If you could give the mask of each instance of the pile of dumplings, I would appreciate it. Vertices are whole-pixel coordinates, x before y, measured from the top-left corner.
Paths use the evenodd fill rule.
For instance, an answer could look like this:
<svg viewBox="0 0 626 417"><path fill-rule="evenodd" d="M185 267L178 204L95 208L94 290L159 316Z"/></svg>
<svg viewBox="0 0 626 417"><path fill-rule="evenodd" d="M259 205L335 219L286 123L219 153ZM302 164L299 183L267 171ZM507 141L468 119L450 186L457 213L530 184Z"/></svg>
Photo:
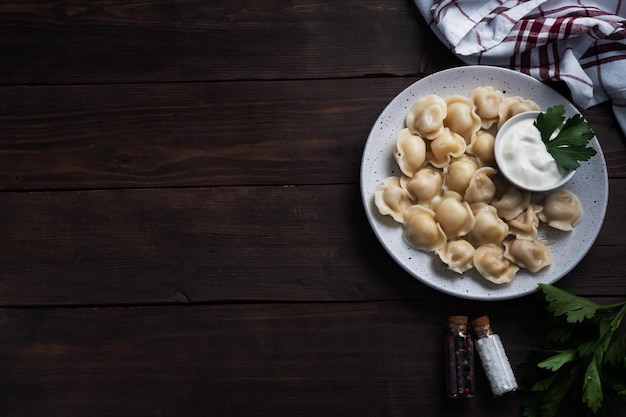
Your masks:
<svg viewBox="0 0 626 417"><path fill-rule="evenodd" d="M434 253L451 270L461 274L473 268L485 279L496 284L511 283L521 267L535 273L552 264L552 254L547 243L538 238L539 222L563 231L571 231L582 219L583 209L577 196L564 188L547 193L539 202L535 202L530 192L515 187L498 174L494 154L495 133L507 119L519 113L541 109L536 103L518 96L508 97L491 86L475 88L470 97L456 95L445 98L435 95L422 96L410 108L405 120L406 127L398 133L393 154L402 174L386 178L375 192L375 204L381 214L390 216L403 226L403 239L414 249Z"/></svg>

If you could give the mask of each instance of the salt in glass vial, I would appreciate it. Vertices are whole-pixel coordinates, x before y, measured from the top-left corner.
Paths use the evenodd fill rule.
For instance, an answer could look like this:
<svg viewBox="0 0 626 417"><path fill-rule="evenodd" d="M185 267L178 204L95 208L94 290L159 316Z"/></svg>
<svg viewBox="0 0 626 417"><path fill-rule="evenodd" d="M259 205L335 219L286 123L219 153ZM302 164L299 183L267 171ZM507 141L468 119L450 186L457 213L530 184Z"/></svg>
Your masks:
<svg viewBox="0 0 626 417"><path fill-rule="evenodd" d="M500 396L508 392L514 391L518 389L518 384L503 346L500 336L493 333L488 316L483 316L476 319L471 322L475 335L475 346L481 360L484 369L488 378L491 389L494 396Z"/></svg>

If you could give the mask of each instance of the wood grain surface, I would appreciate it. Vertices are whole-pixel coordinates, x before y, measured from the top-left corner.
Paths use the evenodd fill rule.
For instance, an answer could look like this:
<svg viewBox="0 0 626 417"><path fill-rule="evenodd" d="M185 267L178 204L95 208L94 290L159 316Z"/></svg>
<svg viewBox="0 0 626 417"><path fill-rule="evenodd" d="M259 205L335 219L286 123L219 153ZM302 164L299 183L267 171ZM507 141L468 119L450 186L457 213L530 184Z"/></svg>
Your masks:
<svg viewBox="0 0 626 417"><path fill-rule="evenodd" d="M478 302L443 295L409 276L387 254L369 227L361 200L359 178L362 150L373 123L390 100L410 84L436 71L464 64L437 41L412 1L217 0L43 1L22 0L0 3L0 393L0 416L447 416L451 415L521 417L522 393L492 399L483 375L479 377L479 398L455 403L444 398L441 326L449 314L490 315L516 369L541 339L545 317L539 293L510 301ZM626 143L607 103L583 111L600 140L609 175L610 197L604 225L590 253L558 286L604 304L626 298ZM622 402L610 417L626 416Z"/></svg>

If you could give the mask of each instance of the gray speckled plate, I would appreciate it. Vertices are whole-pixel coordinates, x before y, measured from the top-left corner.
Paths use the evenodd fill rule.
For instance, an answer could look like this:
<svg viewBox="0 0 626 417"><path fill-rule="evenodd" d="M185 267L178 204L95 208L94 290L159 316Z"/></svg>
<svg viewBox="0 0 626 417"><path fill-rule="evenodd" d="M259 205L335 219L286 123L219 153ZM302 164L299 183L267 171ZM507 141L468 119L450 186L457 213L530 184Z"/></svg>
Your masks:
<svg viewBox="0 0 626 417"><path fill-rule="evenodd" d="M364 149L361 168L361 192L366 214L373 230L383 246L396 262L415 278L440 291L461 298L481 300L501 300L520 297L538 290L538 283L555 283L575 267L589 251L599 232L603 222L608 201L608 179L605 161L597 139L593 139L591 144L599 153L588 162L583 163L572 180L565 187L579 196L584 208L583 221L571 232L560 232L543 225L540 231L541 237L555 241L550 245L553 255L553 265L535 274L521 269L512 283L504 285L493 284L484 279L473 269L461 275L451 271L434 254L417 251L408 246L402 239L402 226L387 216L380 215L374 203L375 190L385 178L401 173L392 154L398 132L403 128L406 114L415 100L427 94L436 94L442 97L458 94L469 97L473 89L480 86L492 86L508 96L518 96L533 100L544 110L556 104L564 104L568 117L577 113L577 109L561 95L546 85L529 76L511 70L486 66L467 66L442 71L421 79L408 87L394 98L383 111L372 128ZM540 199L542 195L535 195L534 200Z"/></svg>

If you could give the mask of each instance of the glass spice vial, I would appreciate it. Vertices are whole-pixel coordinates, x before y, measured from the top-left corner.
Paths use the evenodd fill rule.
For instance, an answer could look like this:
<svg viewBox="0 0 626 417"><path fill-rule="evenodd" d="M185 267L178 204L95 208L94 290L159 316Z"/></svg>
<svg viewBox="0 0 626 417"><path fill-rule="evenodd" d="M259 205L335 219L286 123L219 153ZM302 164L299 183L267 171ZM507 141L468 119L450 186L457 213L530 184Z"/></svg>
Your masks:
<svg viewBox="0 0 626 417"><path fill-rule="evenodd" d="M494 334L488 316L483 316L476 319L471 322L475 336L475 345L477 350L494 396L500 396L508 392L514 391L518 389L518 385L500 337L498 334Z"/></svg>
<svg viewBox="0 0 626 417"><path fill-rule="evenodd" d="M448 316L447 331L445 337L446 380L447 396L451 398L470 398L474 397L474 346L473 338L468 329L468 320L467 316Z"/></svg>

